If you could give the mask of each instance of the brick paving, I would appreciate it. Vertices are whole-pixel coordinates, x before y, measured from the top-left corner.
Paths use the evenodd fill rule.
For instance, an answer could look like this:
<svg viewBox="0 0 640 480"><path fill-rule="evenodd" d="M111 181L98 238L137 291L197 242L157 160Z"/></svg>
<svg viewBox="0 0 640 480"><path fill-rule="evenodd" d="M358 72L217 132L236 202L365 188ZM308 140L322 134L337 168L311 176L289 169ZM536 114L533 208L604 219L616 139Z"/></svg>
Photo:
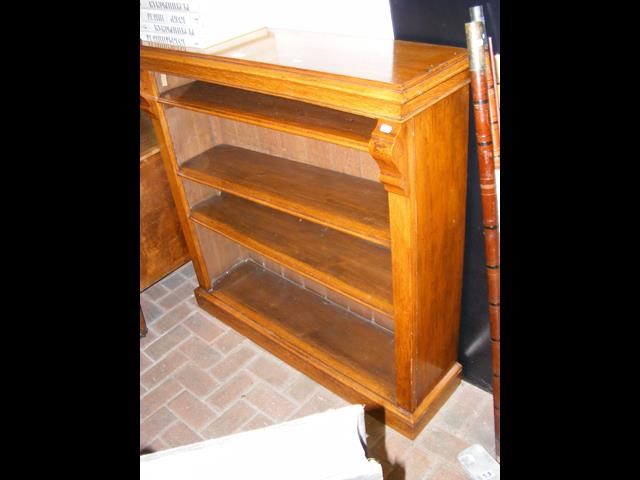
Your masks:
<svg viewBox="0 0 640 480"><path fill-rule="evenodd" d="M140 294L141 305L147 319L148 335L140 340L140 451L147 453L258 428L347 405L346 401L270 354L217 319L197 307L192 293L197 283L192 265L189 263ZM385 479L395 480L456 479L467 478L455 457L460 451L477 442L494 455L492 395L463 381L448 401L416 439L412 441L367 416L367 427L369 456L377 459L382 465Z"/></svg>

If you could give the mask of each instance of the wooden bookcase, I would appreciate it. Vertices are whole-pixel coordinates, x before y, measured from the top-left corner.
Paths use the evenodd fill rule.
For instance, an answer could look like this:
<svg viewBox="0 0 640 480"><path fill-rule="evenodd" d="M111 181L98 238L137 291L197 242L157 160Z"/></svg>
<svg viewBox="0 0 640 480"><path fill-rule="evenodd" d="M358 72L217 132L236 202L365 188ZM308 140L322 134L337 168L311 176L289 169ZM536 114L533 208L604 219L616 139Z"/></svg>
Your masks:
<svg viewBox="0 0 640 480"><path fill-rule="evenodd" d="M263 36L217 52L185 51L141 45L141 105L150 111L181 222L199 282L195 295L200 306L265 348L350 401L364 403L372 414L413 439L456 387L460 373L457 354L464 237L469 104L467 55L464 49L390 40L375 40L268 29Z"/></svg>

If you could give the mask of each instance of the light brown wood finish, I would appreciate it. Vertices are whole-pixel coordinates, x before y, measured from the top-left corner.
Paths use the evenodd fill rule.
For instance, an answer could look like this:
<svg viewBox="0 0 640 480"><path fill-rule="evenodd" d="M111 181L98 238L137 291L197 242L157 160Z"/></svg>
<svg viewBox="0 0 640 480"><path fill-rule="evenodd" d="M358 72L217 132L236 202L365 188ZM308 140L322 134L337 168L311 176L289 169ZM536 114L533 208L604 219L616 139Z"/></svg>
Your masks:
<svg viewBox="0 0 640 480"><path fill-rule="evenodd" d="M367 151L370 134L376 123L374 119L342 112L305 103L203 82L194 82L171 90L163 94L157 101L166 105L176 106L269 128L327 141L364 151Z"/></svg>
<svg viewBox="0 0 640 480"><path fill-rule="evenodd" d="M160 151L149 116L144 111L140 111L140 159L141 161L149 156L159 152Z"/></svg>
<svg viewBox="0 0 640 480"><path fill-rule="evenodd" d="M158 146L153 133L150 119L141 111L140 126L140 278L140 291L144 290L177 268L185 264L190 259L187 247L179 222Z"/></svg>
<svg viewBox="0 0 640 480"><path fill-rule="evenodd" d="M336 290L328 288L316 281L302 275L281 264L274 261L258 253L254 250L249 250L249 258L258 265L263 267L275 274L295 284L299 287L309 291L319 296L329 302L344 309L366 321L375 323L378 326L392 333L394 329L393 322L393 317L372 309L344 295Z"/></svg>
<svg viewBox="0 0 640 480"><path fill-rule="evenodd" d="M391 289L391 260L389 250L346 234L330 229L228 194L222 194L208 199L192 208L191 219L223 235L331 288L335 289L363 304L387 314L393 314L393 301Z"/></svg>
<svg viewBox="0 0 640 480"><path fill-rule="evenodd" d="M192 207L204 200L213 196L222 194L219 190L201 183L191 181L186 179L182 179L182 183L184 188L186 198L189 206Z"/></svg>
<svg viewBox="0 0 640 480"><path fill-rule="evenodd" d="M140 291L144 290L177 268L189 261L189 254L176 212L176 207L172 198L162 160L158 152L143 159L140 163Z"/></svg>
<svg viewBox="0 0 640 480"><path fill-rule="evenodd" d="M389 226L387 200L382 184L337 173L331 171L228 145L219 145L184 163L180 169L179 175L190 180L198 181L227 192L342 231L381 245L389 245Z"/></svg>
<svg viewBox="0 0 640 480"><path fill-rule="evenodd" d="M251 111L247 97L224 100L207 98L202 88L197 106L183 105L184 95L177 101L178 107L158 110L173 126L162 131L169 150L174 142L180 153L171 166L178 183L197 182L213 187L212 197L193 209L193 226L185 233L205 254L196 260L203 270L227 271L211 289L205 280L195 292L199 305L292 365L352 401L364 402L371 411L384 412L384 421L413 439L459 382L460 366L456 361L461 282L468 123L468 65L466 50L405 42L370 43L331 36L273 32L263 38L216 53L181 52L160 48L141 47L141 68L334 109L376 119L366 147L378 168L365 167L363 142L349 150L350 133L334 129L330 136L303 116L292 125L287 117L280 123L262 109ZM348 245L362 239L377 244L377 249L391 248L392 318L381 317L390 329L380 329L371 320L381 313L349 306L353 313L332 303L334 296L359 297L363 284L334 269L343 257L358 262L347 268L348 276L365 267L381 271L382 261L358 253ZM252 249L215 261L216 235L211 228ZM357 331L381 331L391 341L379 363L366 351L368 334ZM184 193L180 199L185 211L207 192L188 187L190 206ZM276 274L261 273L239 262L246 258L255 259ZM347 246L321 244L340 229ZM326 247L324 266L310 252ZM304 218L304 235L287 215ZM198 115L206 109L210 124L187 117ZM156 91L148 100L157 106L163 100ZM360 177L375 178L378 169L380 183L363 181ZM244 200L216 194L215 190L231 193ZM374 287L379 288L379 280L365 277ZM196 134L195 147L185 136ZM295 321L299 314L306 317L299 326ZM288 166L277 171L276 164Z"/></svg>
<svg viewBox="0 0 640 480"><path fill-rule="evenodd" d="M407 132L411 124L410 122L400 123L384 121L379 121L372 134L369 146L369 151L371 155L378 163L380 170L380 179L387 191L400 194L405 196L409 195L409 184L407 159L409 154L407 150L408 141Z"/></svg>
<svg viewBox="0 0 640 480"><path fill-rule="evenodd" d="M181 86L186 85L195 81L194 79L187 78L179 76L168 75L156 72L154 75L156 84L158 89L158 92L162 94L168 91Z"/></svg>
<svg viewBox="0 0 640 480"><path fill-rule="evenodd" d="M243 247L212 230L199 224L194 224L194 230L206 263L206 270L210 276L207 280L205 288L210 289L214 282L237 264L249 258L249 251Z"/></svg>
<svg viewBox="0 0 640 480"><path fill-rule="evenodd" d="M187 245L199 283L207 289L210 284L210 278L206 268L206 264L201 251L199 243L194 241L195 233L194 227L188 219L189 209L184 189L177 175L178 166L166 118L162 106L152 99L149 105L154 131L159 142L160 152L172 195L176 205L176 209L183 233L187 241ZM141 97L155 99L158 95L158 90L151 71L141 70L140 75Z"/></svg>
<svg viewBox="0 0 640 480"><path fill-rule="evenodd" d="M318 361L317 353L311 352L306 341L300 339L293 335L289 335L290 342L284 339L282 335L274 333L273 322L268 316L261 318L253 312L246 309L243 302L236 303L237 310L214 294L199 288L194 292L199 305L208 312L227 323L240 333L267 349L272 353L328 388L336 392L352 403L362 403L369 412L381 421L394 428L409 438L414 439L452 393L460 380L460 365L456 362L412 413L398 406L393 399L392 393L380 394L380 378L373 381L367 380L366 370L360 372L357 380L353 378L352 373L344 374L344 365L337 367L335 359L328 355L325 362Z"/></svg>
<svg viewBox="0 0 640 480"><path fill-rule="evenodd" d="M396 188L396 183L388 185L393 257L393 291L395 310L397 401L405 409L412 411L456 361L463 253L467 146L466 136L459 134L468 130L468 90L465 86L400 126L395 125L389 133L375 141L388 144L391 148L371 147L372 156L394 165L400 165L406 180L402 190Z"/></svg>
<svg viewBox="0 0 640 480"><path fill-rule="evenodd" d="M140 69L140 109L145 111L148 114L152 116L154 115L152 104L154 95L154 84L152 78L152 76L144 73Z"/></svg>
<svg viewBox="0 0 640 480"><path fill-rule="evenodd" d="M142 291L189 260L188 250L179 223L161 157L159 148L148 113L151 107L148 103L140 112L140 274L140 291ZM148 330L141 306L139 316L140 337L146 336Z"/></svg>
<svg viewBox="0 0 640 480"><path fill-rule="evenodd" d="M468 70L468 61L465 50L459 48L393 40L376 40L337 35L320 34L272 29L267 37L223 52L210 53L183 51L145 46L141 47L141 68L171 73L225 85L307 102L373 118L384 118L390 120L404 120L428 105L431 90L457 74ZM405 106L418 97L422 100L415 111L406 110ZM468 83L468 73L462 81Z"/></svg>
<svg viewBox="0 0 640 480"><path fill-rule="evenodd" d="M216 135L216 144L227 144L279 157L298 162L373 181L379 183L380 171L375 160L366 152L319 140L261 127L254 125L211 116L210 120Z"/></svg>
<svg viewBox="0 0 640 480"><path fill-rule="evenodd" d="M393 358L393 335L369 322L363 321L340 308L329 304L320 297L270 273L252 262L244 262L217 283L212 293L219 301L267 329L283 341L293 344L309 353L320 361L335 365L346 375L366 385L385 396L392 396L394 391Z"/></svg>
<svg viewBox="0 0 640 480"><path fill-rule="evenodd" d="M460 134L468 131L469 113L468 109L469 89L465 86L414 118L416 132L421 132L415 139L416 157L420 162L416 185L418 200L417 260L418 288L416 336L417 369L416 374L416 398L422 398L450 368L456 362L457 354L462 285L466 200L468 136Z"/></svg>
<svg viewBox="0 0 640 480"><path fill-rule="evenodd" d="M220 134L217 120L205 114L191 112L183 109L165 108L165 115L168 127L173 139L172 145L177 165L180 165L186 161L211 148L219 142Z"/></svg>

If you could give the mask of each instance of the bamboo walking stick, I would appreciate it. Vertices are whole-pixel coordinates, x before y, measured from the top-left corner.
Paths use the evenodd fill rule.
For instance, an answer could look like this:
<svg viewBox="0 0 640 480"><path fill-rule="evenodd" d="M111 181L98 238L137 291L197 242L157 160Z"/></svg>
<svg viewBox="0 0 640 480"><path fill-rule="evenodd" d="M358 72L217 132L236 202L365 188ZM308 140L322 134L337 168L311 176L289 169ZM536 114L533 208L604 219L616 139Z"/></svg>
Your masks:
<svg viewBox="0 0 640 480"><path fill-rule="evenodd" d="M492 46L491 38L486 35L486 26L482 6L476 6L470 8L471 21L478 21L481 23L483 44L484 50L483 54L484 58L484 70L486 78L487 92L489 103L489 111L494 157L494 165L495 169L500 169L500 141L499 112L497 100L495 77L495 71L493 59Z"/></svg>
<svg viewBox="0 0 640 480"><path fill-rule="evenodd" d="M496 100L498 116L498 131L500 131L500 54L493 54L493 48L490 36L489 38L489 42L491 54L493 71L494 77ZM497 188L498 212L498 226L500 226L500 164L495 165L495 172Z"/></svg>
<svg viewBox="0 0 640 480"><path fill-rule="evenodd" d="M485 242L486 270L488 285L489 314L493 373L492 383L494 402L494 420L496 453L499 458L500 446L500 316L499 283L500 264L499 257L499 239L494 157L489 106L482 22L473 21L465 24L465 28L470 60L470 72L474 119L476 127L476 138L478 154L481 199L483 214L483 231Z"/></svg>
<svg viewBox="0 0 640 480"><path fill-rule="evenodd" d="M491 55L488 46L488 40L485 44L484 56L485 58L486 72L487 94L489 102L489 110L491 134L492 140L494 163L494 169L500 169L500 135L499 122L495 89L494 77L492 69Z"/></svg>
<svg viewBox="0 0 640 480"><path fill-rule="evenodd" d="M499 62L499 55L494 55L493 45L492 38L488 37L491 67L493 78L495 101L497 111L498 131L500 131L500 108L499 85L499 65L496 63ZM495 167L499 170L499 164Z"/></svg>

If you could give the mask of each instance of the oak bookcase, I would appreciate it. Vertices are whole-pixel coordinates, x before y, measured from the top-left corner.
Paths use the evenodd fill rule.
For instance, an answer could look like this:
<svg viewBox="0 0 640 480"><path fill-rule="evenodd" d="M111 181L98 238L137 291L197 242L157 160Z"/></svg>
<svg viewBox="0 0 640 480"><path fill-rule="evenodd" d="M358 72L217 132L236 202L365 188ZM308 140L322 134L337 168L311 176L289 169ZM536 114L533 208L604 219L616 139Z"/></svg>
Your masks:
<svg viewBox="0 0 640 480"><path fill-rule="evenodd" d="M198 305L266 349L350 401L365 403L370 412L406 436L415 437L459 383L460 366L457 362L466 196L469 75L465 49L391 40L376 40L271 29L220 51L179 50L141 44L140 105L151 113L169 182L199 283L195 293Z"/></svg>

